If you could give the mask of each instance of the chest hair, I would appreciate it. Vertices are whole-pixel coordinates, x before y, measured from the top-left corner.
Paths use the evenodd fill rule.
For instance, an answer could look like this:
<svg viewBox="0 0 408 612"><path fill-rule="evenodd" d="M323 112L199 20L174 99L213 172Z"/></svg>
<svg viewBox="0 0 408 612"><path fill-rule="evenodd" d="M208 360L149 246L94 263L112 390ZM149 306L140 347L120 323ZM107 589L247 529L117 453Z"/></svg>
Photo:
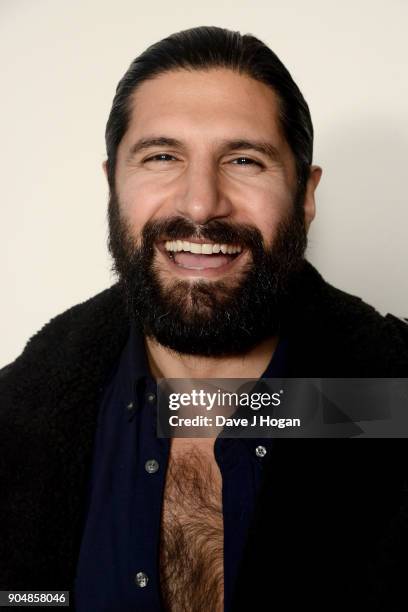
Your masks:
<svg viewBox="0 0 408 612"><path fill-rule="evenodd" d="M160 555L160 573L161 591L165 609L169 612L223 612L224 591L223 544L222 481L218 466L214 459L210 459L209 455L197 449L192 448L170 456L165 485L161 530Z"/></svg>

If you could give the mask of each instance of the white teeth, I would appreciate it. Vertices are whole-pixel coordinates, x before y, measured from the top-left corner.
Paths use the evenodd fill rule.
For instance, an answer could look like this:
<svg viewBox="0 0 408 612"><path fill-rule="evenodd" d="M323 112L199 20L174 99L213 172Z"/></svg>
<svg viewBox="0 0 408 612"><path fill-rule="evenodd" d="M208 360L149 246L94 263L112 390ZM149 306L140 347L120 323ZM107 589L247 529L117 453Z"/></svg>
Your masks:
<svg viewBox="0 0 408 612"><path fill-rule="evenodd" d="M202 253L202 245L200 244L195 243L191 243L190 248L191 253L200 254Z"/></svg>
<svg viewBox="0 0 408 612"><path fill-rule="evenodd" d="M201 244L197 243L192 243L188 241L176 240L174 241L166 241L164 246L167 251L178 252L182 251L189 252L196 254L212 254L214 253L233 254L242 252L242 247L237 245L218 244L208 243Z"/></svg>

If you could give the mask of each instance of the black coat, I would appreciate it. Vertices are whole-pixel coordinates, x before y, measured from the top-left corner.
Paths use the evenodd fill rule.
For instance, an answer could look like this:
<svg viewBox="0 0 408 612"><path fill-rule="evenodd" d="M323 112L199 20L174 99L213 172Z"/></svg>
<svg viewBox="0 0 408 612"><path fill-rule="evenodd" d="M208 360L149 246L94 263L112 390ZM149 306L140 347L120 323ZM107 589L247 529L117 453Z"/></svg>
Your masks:
<svg viewBox="0 0 408 612"><path fill-rule="evenodd" d="M408 610L408 595L404 587L408 569L408 447L406 439L308 439L286 440L277 440L268 465L236 592L236 610L331 610L349 608L363 610ZM54 318L30 340L21 356L0 371L0 589L71 590L71 600L84 518L85 491L89 475L100 395L107 375L117 360L128 334L129 323L118 285L114 286ZM289 377L408 377L408 324L390 314L384 317L360 299L332 287L308 264L291 299L287 314L290 348Z"/></svg>

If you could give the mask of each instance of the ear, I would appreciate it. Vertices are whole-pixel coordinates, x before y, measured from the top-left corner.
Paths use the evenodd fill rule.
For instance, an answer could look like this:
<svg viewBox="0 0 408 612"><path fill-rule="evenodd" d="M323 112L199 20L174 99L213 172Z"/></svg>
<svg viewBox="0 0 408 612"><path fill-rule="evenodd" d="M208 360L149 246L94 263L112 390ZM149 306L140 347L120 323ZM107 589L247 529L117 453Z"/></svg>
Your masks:
<svg viewBox="0 0 408 612"><path fill-rule="evenodd" d="M106 177L107 180L108 178L108 160L106 160L102 163L102 167Z"/></svg>
<svg viewBox="0 0 408 612"><path fill-rule="evenodd" d="M310 172L309 177L307 183L305 196L304 203L304 210L306 230L309 230L310 225L313 220L315 216L316 211L315 202L315 191L320 181L322 174L322 168L313 164L310 168Z"/></svg>

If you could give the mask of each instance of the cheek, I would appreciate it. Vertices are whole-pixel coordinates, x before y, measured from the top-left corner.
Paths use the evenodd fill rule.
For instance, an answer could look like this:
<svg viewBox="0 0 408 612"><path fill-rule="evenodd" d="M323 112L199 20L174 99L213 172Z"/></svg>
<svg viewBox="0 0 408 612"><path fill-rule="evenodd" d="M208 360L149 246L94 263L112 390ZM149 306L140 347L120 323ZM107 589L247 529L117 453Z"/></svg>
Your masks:
<svg viewBox="0 0 408 612"><path fill-rule="evenodd" d="M245 202L245 221L258 227L267 243L273 240L278 227L284 218L288 216L292 210L293 206L293 195L291 191L283 180L274 180L257 189L247 193L245 198L241 201Z"/></svg>
<svg viewBox="0 0 408 612"><path fill-rule="evenodd" d="M162 190L158 189L156 185L138 180L127 180L118 191L121 213L135 236L140 233L147 221L159 217L159 212L163 206L163 195Z"/></svg>

